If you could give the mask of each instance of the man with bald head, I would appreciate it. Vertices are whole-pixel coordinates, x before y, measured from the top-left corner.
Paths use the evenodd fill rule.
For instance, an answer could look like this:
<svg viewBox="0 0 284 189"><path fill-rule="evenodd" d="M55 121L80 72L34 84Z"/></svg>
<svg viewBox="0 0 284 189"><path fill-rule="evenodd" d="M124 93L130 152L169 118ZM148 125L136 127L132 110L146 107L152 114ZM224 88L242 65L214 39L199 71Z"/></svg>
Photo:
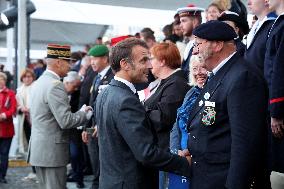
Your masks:
<svg viewBox="0 0 284 189"><path fill-rule="evenodd" d="M188 149L192 157L190 185L190 189L217 189L221 188L236 189L259 188L269 188L269 179L266 167L266 152L267 148L266 133L267 129L266 122L266 107L267 101L266 84L262 75L249 65L236 50L236 46L234 42L236 34L232 27L225 23L220 21L210 21L197 27L193 32L196 37L193 52L195 54L204 60L204 65L211 73L201 93L197 99L191 114L188 119L188 129L189 134Z"/></svg>
<svg viewBox="0 0 284 189"><path fill-rule="evenodd" d="M70 68L69 62L70 60L70 46L66 46L51 44L49 44L47 48L47 69L39 79L35 83L32 89L31 98L33 100L31 108L30 107L32 126L31 137L29 145L28 162L32 165L36 167L36 173L40 184L39 188L46 189L66 189L66 166L69 161L69 134L68 129L83 125L91 116L90 107L82 107L81 110L75 113L71 113L68 97L63 84L60 79L66 76Z"/></svg>

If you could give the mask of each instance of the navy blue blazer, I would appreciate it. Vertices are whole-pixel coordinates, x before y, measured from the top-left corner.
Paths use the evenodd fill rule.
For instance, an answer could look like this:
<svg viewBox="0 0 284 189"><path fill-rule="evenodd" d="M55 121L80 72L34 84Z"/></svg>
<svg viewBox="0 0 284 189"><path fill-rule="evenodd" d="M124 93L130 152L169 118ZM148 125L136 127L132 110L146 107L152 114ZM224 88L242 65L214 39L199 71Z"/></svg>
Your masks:
<svg viewBox="0 0 284 189"><path fill-rule="evenodd" d="M267 43L267 50L265 55L264 70L264 74L266 79L269 86L269 104L270 116L279 119L284 118L284 34L283 36L284 30L284 15L281 15L274 24L269 36ZM279 139L272 136L272 150L271 148L272 156L272 170L284 173L284 138Z"/></svg>
<svg viewBox="0 0 284 189"><path fill-rule="evenodd" d="M150 123L144 108L138 98L128 86L121 82L116 80L112 80L108 87L98 94L96 105L96 119L98 128L98 132L100 167L100 188L107 189L149 189L153 188L153 182L152 167L173 173L189 176L190 170L190 166L186 159L162 150L158 148L154 130Z"/></svg>
<svg viewBox="0 0 284 189"><path fill-rule="evenodd" d="M270 105L270 113L271 117L278 118L284 118L284 76L283 78L284 72L284 34L283 36L284 30L284 15L281 15L276 21L269 35L266 48L267 50L265 56L264 74L269 86L269 90L270 96L269 95Z"/></svg>
<svg viewBox="0 0 284 189"><path fill-rule="evenodd" d="M99 87L96 89L95 90L93 84L95 79L97 78L95 76L92 82L91 90L89 90L90 94L90 98L89 105L91 105L93 108L95 110L95 105L97 96L99 91ZM103 78L101 78L101 80L99 84L99 86L102 85L108 85L112 79L113 79L114 75L111 68L108 69L110 70L108 70ZM87 127L91 127L95 125L96 123L95 116L92 116L92 118L88 123L86 126ZM95 111L94 112L93 110L93 115L95 115ZM97 73L96 74L97 76Z"/></svg>
<svg viewBox="0 0 284 189"><path fill-rule="evenodd" d="M245 60L249 63L255 65L259 69L262 74L264 74L264 61L266 49L267 49L266 44L268 37L269 32L272 25L274 21L274 19L272 19L272 17L270 17L271 19L270 20L266 20L258 30L253 39L250 46L249 47L245 52L244 55Z"/></svg>
<svg viewBox="0 0 284 189"><path fill-rule="evenodd" d="M195 104L192 113L189 117L188 126L188 131L190 135L188 143L188 148L192 156L191 189L215 189L219 188L242 189L248 189L252 183L255 188L265 188L269 186L269 180L264 184L264 177L268 175L265 168L267 145L267 130L266 122L267 94L265 81L262 76L253 70L237 52L211 79L205 86Z"/></svg>

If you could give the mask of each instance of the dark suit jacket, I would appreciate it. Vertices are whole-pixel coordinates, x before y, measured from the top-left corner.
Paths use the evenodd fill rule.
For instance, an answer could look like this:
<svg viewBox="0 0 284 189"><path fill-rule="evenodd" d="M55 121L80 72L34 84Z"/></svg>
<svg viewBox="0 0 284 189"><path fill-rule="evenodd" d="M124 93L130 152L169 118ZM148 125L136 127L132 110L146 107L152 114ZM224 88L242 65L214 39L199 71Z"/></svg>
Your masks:
<svg viewBox="0 0 284 189"><path fill-rule="evenodd" d="M108 85L112 79L113 79L114 75L111 68L109 68L109 69L105 75L101 80L99 84L99 86L102 85ZM95 105L97 96L99 91L99 87L95 90L93 85L93 91L90 92L90 101L89 103L93 108L95 111ZM94 115L93 118L92 118L87 126L88 127L94 126L96 122L94 118ZM95 116L95 112L94 110L94 114ZM95 76L94 81L96 78Z"/></svg>
<svg viewBox="0 0 284 189"><path fill-rule="evenodd" d="M79 104L79 108L83 106L81 105L85 105L83 104L89 105L90 97L90 89L92 85L92 82L96 74L93 70L91 66L90 65L87 69L85 77L82 83L81 84L80 93Z"/></svg>
<svg viewBox="0 0 284 189"><path fill-rule="evenodd" d="M284 118L284 76L283 78L284 70L284 62L283 64L284 56L284 34L283 36L284 28L284 15L281 15L276 21L273 26L273 28L270 33L267 41L265 58L264 71L265 77L269 86L269 90L270 96L269 95L270 105L270 116L276 118L281 119L279 118ZM282 169L284 172L284 160Z"/></svg>
<svg viewBox="0 0 284 189"><path fill-rule="evenodd" d="M191 189L219 189L223 188L236 189L248 189L253 182L254 188L265 188L270 182L264 183L266 174L267 127L266 124L267 90L265 82L262 76L255 71L247 62L236 53L216 74L206 85L200 95L197 99L188 122L188 130L190 134L188 145L189 150L192 155L192 168ZM207 97L207 101L214 102L216 105L209 110L204 105ZM206 121L211 121L212 125L205 125ZM206 111L210 113L206 115ZM212 119L210 120L210 114Z"/></svg>
<svg viewBox="0 0 284 189"><path fill-rule="evenodd" d="M109 68L109 69L105 75L101 80L99 84L100 85L108 85L112 79L113 79L114 75L111 68ZM90 99L90 100L89 104L93 106L94 104L99 91L99 89L98 87L95 91L94 89L94 85L93 88L94 91L91 91L90 96L91 94ZM93 78L96 79L96 77Z"/></svg>
<svg viewBox="0 0 284 189"><path fill-rule="evenodd" d="M275 22L271 31L269 37L267 41L265 58L264 67L264 74L266 79L269 86L269 103L270 117L281 119L284 119L284 61L284 34L283 36L284 30L284 15L280 15ZM284 173L284 138L279 139L272 136L271 153L272 151L272 169L279 172Z"/></svg>
<svg viewBox="0 0 284 189"><path fill-rule="evenodd" d="M244 57L248 63L256 65L258 68L262 73L263 75L264 69L264 63L265 53L267 48L266 44L268 37L269 32L274 20L268 20L264 22L255 35L249 47L245 52Z"/></svg>
<svg viewBox="0 0 284 189"><path fill-rule="evenodd" d="M96 119L98 127L99 139L99 147L100 167L101 171L100 176L100 188L107 189L148 189L152 188L151 183L151 170L148 166L189 176L190 168L186 159L164 151L158 148L153 135L151 126L148 121L144 107L140 102L137 96L132 92L130 88L123 83L116 80L112 80L109 86L106 88L98 95L96 105Z"/></svg>
<svg viewBox="0 0 284 189"><path fill-rule="evenodd" d="M177 110L181 105L183 101L185 95L190 88L184 75L183 70L178 70L166 79L161 80L161 82L154 94L145 101L144 105L148 114L152 124L157 132L158 140L158 146L166 150L169 148L169 140L170 132L172 128L176 118Z"/></svg>

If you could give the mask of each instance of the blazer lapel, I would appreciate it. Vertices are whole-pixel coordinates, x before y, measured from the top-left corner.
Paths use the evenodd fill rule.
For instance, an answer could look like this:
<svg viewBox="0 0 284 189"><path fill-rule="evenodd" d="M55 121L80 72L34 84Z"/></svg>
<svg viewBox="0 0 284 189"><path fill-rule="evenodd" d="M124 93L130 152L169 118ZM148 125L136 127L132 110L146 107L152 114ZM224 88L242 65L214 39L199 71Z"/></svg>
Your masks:
<svg viewBox="0 0 284 189"><path fill-rule="evenodd" d="M113 77L113 74L111 68L109 68L109 69L105 75L101 80L99 85L105 85L109 84L110 80L110 77Z"/></svg>
<svg viewBox="0 0 284 189"><path fill-rule="evenodd" d="M231 67L236 61L239 57L238 53L236 53L212 78L204 87L202 91L194 104L193 110L189 116L188 123L189 125L191 122L196 116L204 106L205 102L206 101L210 101L210 100L216 91L217 91L218 87L222 85L222 82L226 74Z"/></svg>
<svg viewBox="0 0 284 189"><path fill-rule="evenodd" d="M113 74L111 68L109 68L109 69L105 75L101 80L97 88L94 92L93 94L93 98L94 100L97 96L99 91L99 86L104 85L108 85L110 81L110 77L114 75Z"/></svg>

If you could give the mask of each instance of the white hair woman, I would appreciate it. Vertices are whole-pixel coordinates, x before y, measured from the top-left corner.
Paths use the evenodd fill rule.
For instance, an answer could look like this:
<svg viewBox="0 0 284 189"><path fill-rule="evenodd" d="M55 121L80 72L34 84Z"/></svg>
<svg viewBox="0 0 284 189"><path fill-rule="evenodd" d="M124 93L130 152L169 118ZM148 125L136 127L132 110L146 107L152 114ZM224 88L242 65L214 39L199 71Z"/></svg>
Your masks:
<svg viewBox="0 0 284 189"><path fill-rule="evenodd" d="M189 116L198 97L203 87L203 86L207 79L207 71L204 66L203 62L197 55L193 55L190 60L189 68L190 72L189 76L190 80L190 84L192 87L187 93L185 97L182 105L177 111L177 118L172 130L170 134L170 146L171 152L176 154L183 155L182 151L187 149L187 142L190 136L188 135L187 128L187 123ZM179 179L184 181L186 178L180 176L180 177L176 175L172 177L170 174L169 179L169 189L172 183L176 183L176 180ZM186 182L177 182L182 184L176 188L183 189L188 188L188 181Z"/></svg>

